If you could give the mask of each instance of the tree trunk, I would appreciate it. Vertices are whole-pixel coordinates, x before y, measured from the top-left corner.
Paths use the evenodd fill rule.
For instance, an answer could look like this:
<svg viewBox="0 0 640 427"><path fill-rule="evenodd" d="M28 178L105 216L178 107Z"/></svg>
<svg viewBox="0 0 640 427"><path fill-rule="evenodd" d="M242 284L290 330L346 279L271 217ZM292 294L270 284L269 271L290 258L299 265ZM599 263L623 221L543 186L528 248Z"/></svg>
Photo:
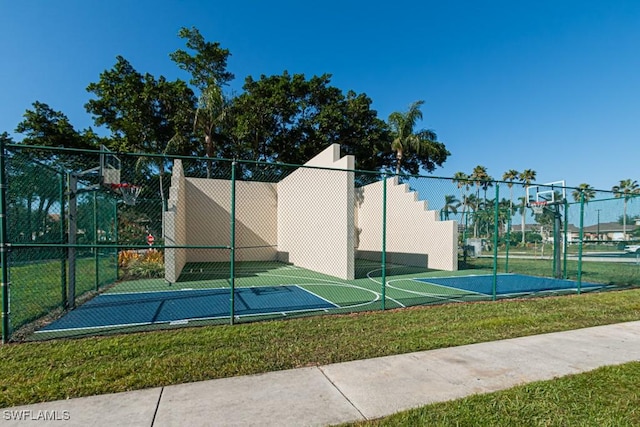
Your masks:
<svg viewBox="0 0 640 427"><path fill-rule="evenodd" d="M527 208L523 207L523 211L521 215L521 227L522 239L521 237L522 246L524 247L526 243L525 236L525 223L526 209Z"/></svg>
<svg viewBox="0 0 640 427"><path fill-rule="evenodd" d="M627 200L625 197L623 207L623 239L626 240L627 240L626 233L626 229L627 209Z"/></svg>
<svg viewBox="0 0 640 427"><path fill-rule="evenodd" d="M401 164L403 156L403 150L398 148L396 156L397 160L396 173L398 175L400 174Z"/></svg>
<svg viewBox="0 0 640 427"><path fill-rule="evenodd" d="M207 178L211 178L212 170L212 162L211 158L213 157L213 143L212 138L210 133L206 133L205 136L205 147L206 155L209 159L206 162L206 166Z"/></svg>

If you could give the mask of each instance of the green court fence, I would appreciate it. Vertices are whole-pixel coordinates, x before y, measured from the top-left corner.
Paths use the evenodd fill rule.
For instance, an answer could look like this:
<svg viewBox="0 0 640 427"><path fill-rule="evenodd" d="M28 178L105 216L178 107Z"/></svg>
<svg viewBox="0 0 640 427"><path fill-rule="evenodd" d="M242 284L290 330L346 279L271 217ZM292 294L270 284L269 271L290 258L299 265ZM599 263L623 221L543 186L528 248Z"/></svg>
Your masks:
<svg viewBox="0 0 640 427"><path fill-rule="evenodd" d="M640 282L640 252L629 246L640 241L640 201L635 193L577 189L562 185L398 175L390 171L361 171L353 169L353 159L332 146L305 165L136 153L107 153L103 150L78 150L11 144L3 146L0 161L0 259L2 263L2 342L256 321L314 315L390 309L419 305L578 293L637 286ZM113 162L105 161L107 154L118 160L119 181L141 189L135 205L125 203L121 193L132 187L110 185ZM537 198L554 200L535 214L528 205Z"/></svg>

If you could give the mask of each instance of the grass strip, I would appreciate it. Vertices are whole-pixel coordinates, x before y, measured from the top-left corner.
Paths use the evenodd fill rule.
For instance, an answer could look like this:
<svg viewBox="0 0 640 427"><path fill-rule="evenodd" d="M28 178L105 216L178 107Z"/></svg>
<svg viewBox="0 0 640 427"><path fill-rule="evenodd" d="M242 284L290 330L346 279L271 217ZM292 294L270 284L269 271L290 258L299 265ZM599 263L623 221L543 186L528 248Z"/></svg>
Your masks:
<svg viewBox="0 0 640 427"><path fill-rule="evenodd" d="M458 304L346 315L325 316L227 326L205 327L69 340L13 344L0 347L0 407L17 405L205 380L412 352L620 322L640 320L640 289L535 299Z"/></svg>
<svg viewBox="0 0 640 427"><path fill-rule="evenodd" d="M434 404L402 412L377 420L348 424L344 426L406 426L410 425L439 426L590 426L598 427L605 426L640 426L640 393L637 388L640 383L640 362L632 362L616 366L606 366L590 372L572 375L552 380L536 382L497 392L472 396L452 401Z"/></svg>

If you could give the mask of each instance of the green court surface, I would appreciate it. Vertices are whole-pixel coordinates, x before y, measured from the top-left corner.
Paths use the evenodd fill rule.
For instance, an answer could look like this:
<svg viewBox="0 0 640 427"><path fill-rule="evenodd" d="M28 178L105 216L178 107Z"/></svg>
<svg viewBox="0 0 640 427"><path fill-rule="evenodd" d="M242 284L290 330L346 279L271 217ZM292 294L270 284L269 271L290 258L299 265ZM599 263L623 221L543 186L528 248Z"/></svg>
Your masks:
<svg viewBox="0 0 640 427"><path fill-rule="evenodd" d="M340 307L334 311L379 310L382 306L382 269L379 263L365 260L356 260L356 280L344 280L308 270L293 265L276 262L240 262L235 265L235 288L245 288L267 286L299 286ZM444 272L422 268L388 264L386 270L385 308L396 308L413 305L465 300L478 300L478 293L418 282L414 279L435 276L442 276ZM113 293L158 291L190 289L230 288L230 270L229 263L190 263L185 266L177 283L170 284L162 279L146 279L119 283L108 291ZM465 272L446 272L447 275L461 275Z"/></svg>
<svg viewBox="0 0 640 427"><path fill-rule="evenodd" d="M356 280L344 280L280 262L239 262L235 264L233 287L235 292L231 294L230 263L190 263L185 266L177 283L170 283L162 279L148 279L119 282L59 319L36 332L34 339L70 336L80 336L104 332L118 332L155 329L188 325L221 324L230 322L233 302L234 322L240 322L332 313L347 313L443 303L491 300L491 271L478 269L450 272L398 265L387 264L385 274L386 287L382 286L382 269L379 263L365 260L356 260ZM554 292L568 290L574 287L573 283L530 276L500 275L498 280L509 281L512 291L517 284L528 283L547 285L543 281L555 282L548 288ZM495 293L508 298L507 288ZM548 292L543 287L530 293Z"/></svg>

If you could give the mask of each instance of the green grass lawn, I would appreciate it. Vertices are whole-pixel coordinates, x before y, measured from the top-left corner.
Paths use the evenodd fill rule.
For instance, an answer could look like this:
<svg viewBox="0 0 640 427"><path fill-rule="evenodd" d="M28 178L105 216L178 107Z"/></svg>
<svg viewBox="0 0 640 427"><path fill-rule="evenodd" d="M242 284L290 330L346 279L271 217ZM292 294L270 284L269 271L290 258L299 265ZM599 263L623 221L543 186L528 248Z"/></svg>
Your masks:
<svg viewBox="0 0 640 427"><path fill-rule="evenodd" d="M640 319L640 289L534 299L442 305L380 312L368 312L346 315L322 316L279 321L180 329L70 340L57 340L5 345L0 348L0 407L122 391L331 363L447 347ZM617 392L614 386L605 391L613 400ZM586 385L583 391L587 396L591 391Z"/></svg>
<svg viewBox="0 0 640 427"><path fill-rule="evenodd" d="M20 265L12 265L10 269L10 277L11 327L15 330L28 323L61 308L63 301L63 295L62 278L65 274L60 261L44 261ZM98 259L97 266L98 271L96 275L96 260L92 257L86 257L78 258L76 270L76 297L95 290L96 286L101 287L115 281L116 265L114 256L102 256Z"/></svg>
<svg viewBox="0 0 640 427"><path fill-rule="evenodd" d="M640 393L637 388L640 383L640 362L634 362L621 365L603 367L591 372L563 377L555 380L536 382L493 393L471 396L466 398L426 406L392 415L378 420L349 424L353 426L553 426L591 426L596 427L607 426L616 427L640 425Z"/></svg>

